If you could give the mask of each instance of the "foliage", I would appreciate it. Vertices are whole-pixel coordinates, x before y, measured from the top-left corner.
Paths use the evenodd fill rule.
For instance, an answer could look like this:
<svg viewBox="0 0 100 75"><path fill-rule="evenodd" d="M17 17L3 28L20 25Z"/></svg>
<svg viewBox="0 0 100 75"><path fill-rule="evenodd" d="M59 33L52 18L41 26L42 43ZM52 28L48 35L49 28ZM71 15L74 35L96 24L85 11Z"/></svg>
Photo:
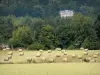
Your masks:
<svg viewBox="0 0 100 75"><path fill-rule="evenodd" d="M92 49L100 49L99 44L100 46L100 34L99 36L100 30L100 18L99 20L100 15L99 14L96 20L95 18L93 19L92 17L83 15L82 13L75 13L73 17L70 17L62 18L58 16L55 17L53 16L46 18L36 18L28 16L18 17L12 15L6 16L1 16L0 19L0 44L9 44L10 46L17 47L22 47L32 49L52 49L59 48L59 47L63 49L79 49L81 47Z"/></svg>
<svg viewBox="0 0 100 75"><path fill-rule="evenodd" d="M34 50L45 49L44 45L37 42L35 42L35 43L28 46L29 51L30 50Z"/></svg>
<svg viewBox="0 0 100 75"><path fill-rule="evenodd" d="M13 35L9 42L11 42L9 43L15 47L19 47L17 46L24 47L28 47L26 46L32 43L32 34L30 28L25 26L21 26L23 27L18 27L18 29L13 32Z"/></svg>

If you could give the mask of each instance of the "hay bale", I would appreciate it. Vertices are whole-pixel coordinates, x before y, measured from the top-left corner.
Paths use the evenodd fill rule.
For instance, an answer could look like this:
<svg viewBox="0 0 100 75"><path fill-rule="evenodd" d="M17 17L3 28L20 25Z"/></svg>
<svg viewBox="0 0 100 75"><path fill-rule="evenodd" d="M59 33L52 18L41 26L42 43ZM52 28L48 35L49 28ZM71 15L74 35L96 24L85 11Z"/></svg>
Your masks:
<svg viewBox="0 0 100 75"><path fill-rule="evenodd" d="M72 58L76 58L76 55L74 54L73 53Z"/></svg>
<svg viewBox="0 0 100 75"><path fill-rule="evenodd" d="M5 58L4 61L9 61L9 58Z"/></svg>
<svg viewBox="0 0 100 75"><path fill-rule="evenodd" d="M22 52L22 49L18 49L19 52Z"/></svg>
<svg viewBox="0 0 100 75"><path fill-rule="evenodd" d="M79 58L77 59L82 59L82 56L80 55L76 56Z"/></svg>
<svg viewBox="0 0 100 75"><path fill-rule="evenodd" d="M96 51L95 55L99 55L98 51L97 53Z"/></svg>
<svg viewBox="0 0 100 75"><path fill-rule="evenodd" d="M54 50L60 51L61 49L62 48L57 48Z"/></svg>
<svg viewBox="0 0 100 75"><path fill-rule="evenodd" d="M40 57L41 55L41 53L37 53L36 56L36 57Z"/></svg>
<svg viewBox="0 0 100 75"><path fill-rule="evenodd" d="M19 55L22 56L24 55L24 52L20 52Z"/></svg>
<svg viewBox="0 0 100 75"><path fill-rule="evenodd" d="M61 55L60 54L56 54L56 57L61 57Z"/></svg>
<svg viewBox="0 0 100 75"><path fill-rule="evenodd" d="M28 63L29 61L29 64L32 60L32 58L31 57L27 57L26 59Z"/></svg>
<svg viewBox="0 0 100 75"><path fill-rule="evenodd" d="M48 53L51 53L53 51L49 50L48 49Z"/></svg>
<svg viewBox="0 0 100 75"><path fill-rule="evenodd" d="M7 46L6 50L10 50L9 46L8 48Z"/></svg>
<svg viewBox="0 0 100 75"><path fill-rule="evenodd" d="M47 59L45 57L41 57L41 60L44 61Z"/></svg>
<svg viewBox="0 0 100 75"><path fill-rule="evenodd" d="M63 61L66 62L67 62L68 59L67 58L63 58Z"/></svg>
<svg viewBox="0 0 100 75"><path fill-rule="evenodd" d="M84 50L83 46L82 48L81 46L80 50Z"/></svg>
<svg viewBox="0 0 100 75"><path fill-rule="evenodd" d="M8 59L11 59L12 57L12 55L8 55Z"/></svg>
<svg viewBox="0 0 100 75"><path fill-rule="evenodd" d="M95 63L96 61L97 60L93 59L89 61L92 63Z"/></svg>
<svg viewBox="0 0 100 75"><path fill-rule="evenodd" d="M86 53L88 50L89 49L85 49Z"/></svg>
<svg viewBox="0 0 100 75"><path fill-rule="evenodd" d="M54 59L53 58L49 58L48 62L50 63L54 62Z"/></svg>
<svg viewBox="0 0 100 75"><path fill-rule="evenodd" d="M84 55L88 55L88 52L84 52Z"/></svg>
<svg viewBox="0 0 100 75"><path fill-rule="evenodd" d="M97 58L99 56L97 55L93 55L94 58Z"/></svg>
<svg viewBox="0 0 100 75"><path fill-rule="evenodd" d="M92 57L86 57L88 58L84 58L83 61L86 62L90 62L91 58Z"/></svg>
<svg viewBox="0 0 100 75"><path fill-rule="evenodd" d="M40 53L44 52L42 51L44 50L39 50Z"/></svg>
<svg viewBox="0 0 100 75"><path fill-rule="evenodd" d="M8 51L8 55L12 55L13 53L11 50L9 53Z"/></svg>
<svg viewBox="0 0 100 75"><path fill-rule="evenodd" d="M65 50L60 51L63 53L67 51Z"/></svg>
<svg viewBox="0 0 100 75"><path fill-rule="evenodd" d="M3 49L3 51L6 51L6 49Z"/></svg>
<svg viewBox="0 0 100 75"><path fill-rule="evenodd" d="M67 55L67 52L64 52L64 55Z"/></svg>

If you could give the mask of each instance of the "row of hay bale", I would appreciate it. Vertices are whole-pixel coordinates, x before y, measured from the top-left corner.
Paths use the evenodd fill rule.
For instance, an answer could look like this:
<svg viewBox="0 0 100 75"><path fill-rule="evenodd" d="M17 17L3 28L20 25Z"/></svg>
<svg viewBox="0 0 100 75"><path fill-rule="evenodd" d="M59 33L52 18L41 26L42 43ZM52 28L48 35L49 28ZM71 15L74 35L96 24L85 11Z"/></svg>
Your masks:
<svg viewBox="0 0 100 75"><path fill-rule="evenodd" d="M7 55L4 59L4 61L9 61L11 58L12 60L13 54L12 50L11 52L10 50L7 54ZM19 51L19 56L23 56L24 55L24 51L23 53L22 49L17 50Z"/></svg>
<svg viewBox="0 0 100 75"><path fill-rule="evenodd" d="M43 51L44 50L39 50L37 54L36 53L35 57L26 57L26 63L53 63L66 62L100 62L100 61L97 60L100 58L100 53L96 52L92 54L94 55L89 55L88 49L84 50L84 54L82 55L75 55L77 54L69 55L68 54L66 51L67 50L56 49L58 50L56 51L60 51L61 50L62 53L58 54L60 53L53 55L53 57L51 57L52 55L52 51L50 50L48 50L48 53L51 53L51 56L44 56L42 55ZM13 56L13 52L11 51L9 51L8 54L7 58L4 59L4 61L9 61L12 57ZM17 50L19 51L19 56L23 56L24 54L23 50L21 49ZM22 62L24 61L20 61L18 62Z"/></svg>
<svg viewBox="0 0 100 75"><path fill-rule="evenodd" d="M4 48L3 51L6 51L11 49L8 47L6 48Z"/></svg>

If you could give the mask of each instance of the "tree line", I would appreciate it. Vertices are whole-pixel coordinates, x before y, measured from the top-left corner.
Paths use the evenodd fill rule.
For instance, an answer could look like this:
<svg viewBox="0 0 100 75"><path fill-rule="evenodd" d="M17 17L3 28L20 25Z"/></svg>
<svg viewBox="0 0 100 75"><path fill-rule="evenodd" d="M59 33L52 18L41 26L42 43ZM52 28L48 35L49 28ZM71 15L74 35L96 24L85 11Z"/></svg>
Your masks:
<svg viewBox="0 0 100 75"><path fill-rule="evenodd" d="M59 16L54 17L54 16L43 18L37 18L29 16L27 16L17 17L12 15L6 16L0 16L0 44L7 44L11 47L15 48L19 47L31 49L46 49L44 50L50 49L54 49L58 47L59 47L63 49L80 49L78 48L82 47L90 49L100 49L100 15L96 16L98 17L93 19L93 17L87 16L80 13L75 13L73 17L70 17L62 18Z"/></svg>
<svg viewBox="0 0 100 75"><path fill-rule="evenodd" d="M3 16L12 15L12 14L18 17L18 16L22 16L29 15L35 17L42 17L42 18L44 17L55 16L59 15L59 11L62 10L66 10L66 9L75 11L76 12L80 12L84 14L85 15L94 16L100 12L100 7L99 9L100 5L100 0L0 0L0 16Z"/></svg>

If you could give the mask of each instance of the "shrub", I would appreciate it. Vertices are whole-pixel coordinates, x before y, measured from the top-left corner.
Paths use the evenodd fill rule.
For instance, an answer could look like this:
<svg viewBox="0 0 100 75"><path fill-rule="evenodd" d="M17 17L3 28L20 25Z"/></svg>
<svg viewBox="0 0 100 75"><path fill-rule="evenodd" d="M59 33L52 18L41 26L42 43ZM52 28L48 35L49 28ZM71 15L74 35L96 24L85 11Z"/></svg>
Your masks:
<svg viewBox="0 0 100 75"><path fill-rule="evenodd" d="M35 43L30 45L29 44L28 49L32 50L36 49L34 50L45 49L45 46L43 44L37 43Z"/></svg>
<svg viewBox="0 0 100 75"><path fill-rule="evenodd" d="M100 44L99 41L91 37L87 37L84 41L83 43L83 47L86 48L90 49L88 50L92 50L95 49L93 50L99 49Z"/></svg>

